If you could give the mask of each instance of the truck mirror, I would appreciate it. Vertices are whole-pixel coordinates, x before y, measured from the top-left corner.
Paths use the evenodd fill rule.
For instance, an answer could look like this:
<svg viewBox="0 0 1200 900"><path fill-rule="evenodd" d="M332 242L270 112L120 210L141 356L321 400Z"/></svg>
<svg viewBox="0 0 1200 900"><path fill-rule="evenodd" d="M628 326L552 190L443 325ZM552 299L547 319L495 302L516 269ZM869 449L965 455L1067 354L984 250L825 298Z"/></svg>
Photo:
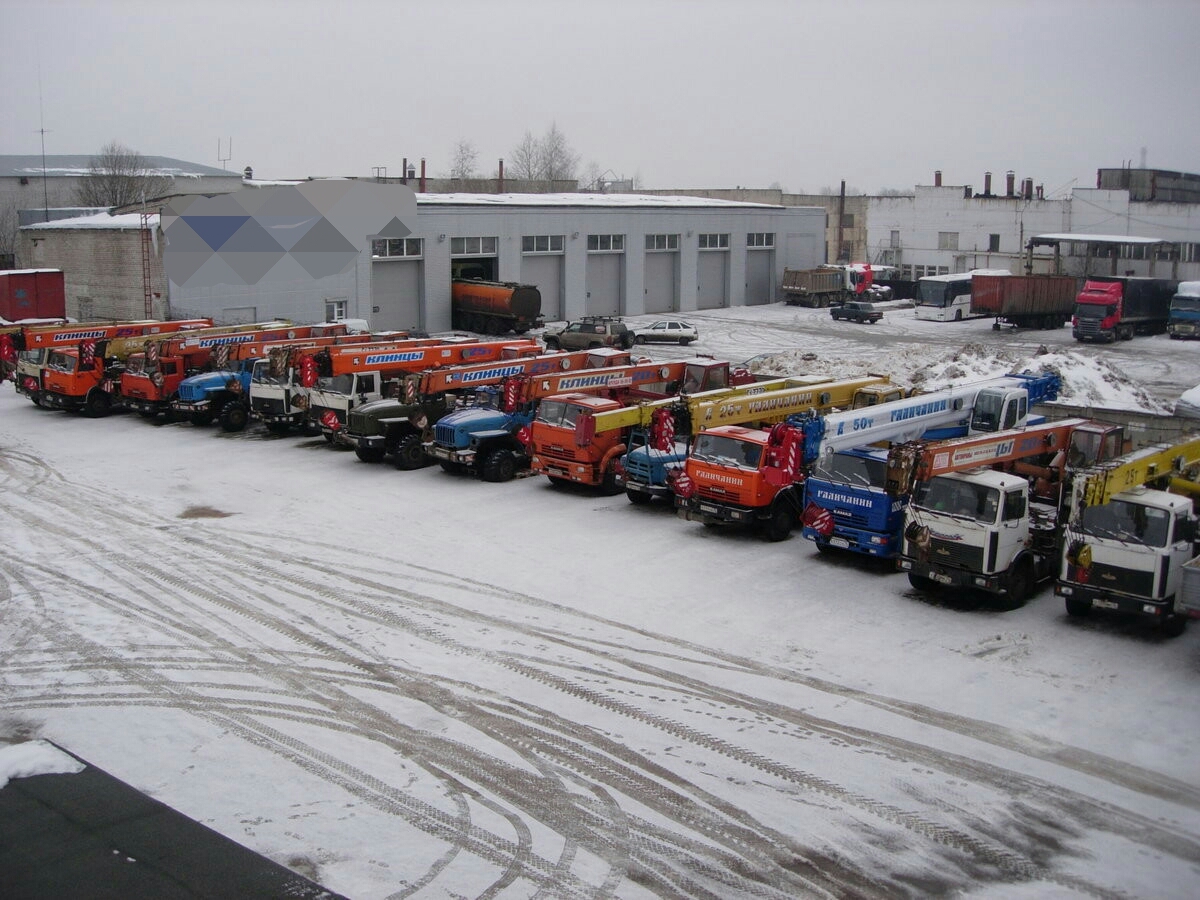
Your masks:
<svg viewBox="0 0 1200 900"><path fill-rule="evenodd" d="M590 445L595 435L595 423L594 418L591 414L581 413L576 420L575 433L575 442L577 446L582 447Z"/></svg>

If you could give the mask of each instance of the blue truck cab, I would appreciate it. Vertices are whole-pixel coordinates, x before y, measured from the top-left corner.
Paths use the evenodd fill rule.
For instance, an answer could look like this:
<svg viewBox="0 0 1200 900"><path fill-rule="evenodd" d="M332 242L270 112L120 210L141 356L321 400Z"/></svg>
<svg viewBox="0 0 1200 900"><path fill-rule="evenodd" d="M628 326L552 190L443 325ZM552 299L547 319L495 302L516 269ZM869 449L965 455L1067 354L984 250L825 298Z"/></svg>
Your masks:
<svg viewBox="0 0 1200 900"><path fill-rule="evenodd" d="M814 464L805 483L804 510L823 510L827 515L805 515L802 536L815 542L820 551L838 548L881 558L893 558L900 552L902 527L908 498L891 496L885 490L887 451L878 449L855 449L835 453L820 459Z"/></svg>
<svg viewBox="0 0 1200 900"><path fill-rule="evenodd" d="M1180 283L1171 301L1167 329L1171 339L1200 339L1200 281L1186 281Z"/></svg>
<svg viewBox="0 0 1200 900"><path fill-rule="evenodd" d="M246 359L238 362L236 368L205 372L187 377L180 383L177 396L172 402L172 409L185 417L195 425L204 426L219 418L225 431L237 431L244 427L248 418L251 378L255 359Z"/></svg>
<svg viewBox="0 0 1200 900"><path fill-rule="evenodd" d="M447 472L475 472L485 481L501 482L513 479L518 470L529 466L529 457L519 437L520 432L532 422L536 409L536 403L522 403L510 411L504 409L502 389L490 386L478 389L467 405L439 419L434 426L434 440L424 445L425 453L440 463Z"/></svg>

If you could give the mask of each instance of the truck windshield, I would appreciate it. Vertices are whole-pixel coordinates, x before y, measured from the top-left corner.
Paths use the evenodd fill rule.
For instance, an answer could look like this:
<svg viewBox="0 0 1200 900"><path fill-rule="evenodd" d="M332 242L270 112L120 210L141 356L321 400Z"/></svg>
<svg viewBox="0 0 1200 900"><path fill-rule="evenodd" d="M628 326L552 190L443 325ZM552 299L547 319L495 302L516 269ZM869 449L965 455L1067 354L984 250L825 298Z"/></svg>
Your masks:
<svg viewBox="0 0 1200 900"><path fill-rule="evenodd" d="M1000 428L1000 418L1002 414L1005 397L1002 392L986 392L982 391L977 395L971 419L971 428L975 431L994 431Z"/></svg>
<svg viewBox="0 0 1200 900"><path fill-rule="evenodd" d="M937 307L946 307L950 300L950 285L945 282L931 282L919 281L918 286L918 292L917 301L918 305Z"/></svg>
<svg viewBox="0 0 1200 900"><path fill-rule="evenodd" d="M354 386L354 376L352 373L328 377L330 376L319 377L316 388L319 390L332 393L337 393L349 395L352 391Z"/></svg>
<svg viewBox="0 0 1200 900"><path fill-rule="evenodd" d="M19 362L41 366L45 361L47 350L46 348L38 348L36 349L20 351L18 356Z"/></svg>
<svg viewBox="0 0 1200 900"><path fill-rule="evenodd" d="M145 357L140 354L129 357L126 361L125 370L125 374L132 375L142 375L145 371Z"/></svg>
<svg viewBox="0 0 1200 900"><path fill-rule="evenodd" d="M1170 515L1168 511L1132 502L1114 500L1106 504L1084 508L1079 529L1083 534L1094 537L1115 539L1130 543L1138 543L1152 547L1166 547L1170 529Z"/></svg>
<svg viewBox="0 0 1200 900"><path fill-rule="evenodd" d="M820 460L813 469L813 477L841 484L856 485L883 488L885 480L886 464L884 460L872 458L846 453L836 453Z"/></svg>
<svg viewBox="0 0 1200 900"><path fill-rule="evenodd" d="M911 502L915 506L929 511L970 518L982 523L994 523L999 509L999 492L997 488L939 476L918 485Z"/></svg>
<svg viewBox="0 0 1200 900"><path fill-rule="evenodd" d="M1200 297L1177 295L1172 300L1170 308L1171 312L1200 312Z"/></svg>
<svg viewBox="0 0 1200 900"><path fill-rule="evenodd" d="M728 436L703 433L696 438L691 453L692 458L722 465L728 465L754 469L758 467L762 452L762 445Z"/></svg>
<svg viewBox="0 0 1200 900"><path fill-rule="evenodd" d="M64 372L73 372L75 368L76 357L74 355L60 352L50 351L46 364L48 368Z"/></svg>
<svg viewBox="0 0 1200 900"><path fill-rule="evenodd" d="M549 425L567 428L574 428L580 411L579 407L572 403L562 401L546 400L541 403L535 421Z"/></svg>
<svg viewBox="0 0 1200 900"><path fill-rule="evenodd" d="M1116 313L1116 304L1077 303L1073 314L1078 318L1085 319L1093 319L1100 320Z"/></svg>
<svg viewBox="0 0 1200 900"><path fill-rule="evenodd" d="M288 385L290 381L290 374L286 371L279 375L271 375L271 365L269 360L255 361L252 374L252 382L260 384L270 384L282 386Z"/></svg>

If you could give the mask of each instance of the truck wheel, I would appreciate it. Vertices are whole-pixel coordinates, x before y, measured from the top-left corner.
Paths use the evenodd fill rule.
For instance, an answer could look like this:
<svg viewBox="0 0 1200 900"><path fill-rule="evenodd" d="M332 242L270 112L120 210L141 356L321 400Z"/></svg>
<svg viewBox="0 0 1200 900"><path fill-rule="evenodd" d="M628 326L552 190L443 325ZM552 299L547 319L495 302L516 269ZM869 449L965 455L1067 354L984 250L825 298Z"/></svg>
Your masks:
<svg viewBox="0 0 1200 900"><path fill-rule="evenodd" d="M87 396L83 409L84 414L91 418L99 418L107 416L111 411L112 403L111 398L108 393L98 389L94 389Z"/></svg>
<svg viewBox="0 0 1200 900"><path fill-rule="evenodd" d="M1184 632L1186 628L1188 617L1177 613L1170 613L1161 622L1161 631L1164 636L1170 638L1175 638L1181 636Z"/></svg>
<svg viewBox="0 0 1200 900"><path fill-rule="evenodd" d="M632 504L640 506L649 504L652 500L651 495L638 491L626 489L626 495L628 499Z"/></svg>
<svg viewBox="0 0 1200 900"><path fill-rule="evenodd" d="M385 450L380 447L371 447L355 446L355 453L359 460L372 464L381 462L385 456Z"/></svg>
<svg viewBox="0 0 1200 900"><path fill-rule="evenodd" d="M415 433L406 435L399 442L394 452L393 459L395 468L399 470L413 470L423 467L427 460L422 445L421 435Z"/></svg>
<svg viewBox="0 0 1200 900"><path fill-rule="evenodd" d="M223 408L220 415L220 426L227 433L239 432L245 428L248 420L247 412L244 406L236 403L230 403Z"/></svg>
<svg viewBox="0 0 1200 900"><path fill-rule="evenodd" d="M911 586L918 591L927 592L934 592L941 587L938 583L924 576L909 572L908 579Z"/></svg>
<svg viewBox="0 0 1200 900"><path fill-rule="evenodd" d="M795 518L791 510L785 504L781 503L775 506L765 524L764 533L767 540L773 542L783 541L789 537L794 526Z"/></svg>
<svg viewBox="0 0 1200 900"><path fill-rule="evenodd" d="M483 480L495 483L507 482L515 477L516 469L516 463L511 450L501 448L490 451L483 463L481 473Z"/></svg>
<svg viewBox="0 0 1200 900"><path fill-rule="evenodd" d="M610 467L605 471L601 480L600 487L601 493L607 496L613 496L622 492L622 488L617 484L617 476L612 466L608 466Z"/></svg>
<svg viewBox="0 0 1200 900"><path fill-rule="evenodd" d="M1067 597L1065 600L1066 611L1069 616L1076 617L1082 617L1090 614L1092 607L1091 601L1086 599L1074 597Z"/></svg>
<svg viewBox="0 0 1200 900"><path fill-rule="evenodd" d="M215 415L209 410L204 411L194 412L190 415L190 420L193 425L200 427L205 427L212 424Z"/></svg>
<svg viewBox="0 0 1200 900"><path fill-rule="evenodd" d="M1014 610L1023 606L1031 593L1033 582L1033 573L1030 565L1026 562L1021 562L1008 577L1006 585L1007 593L1001 596L999 605L1002 610Z"/></svg>

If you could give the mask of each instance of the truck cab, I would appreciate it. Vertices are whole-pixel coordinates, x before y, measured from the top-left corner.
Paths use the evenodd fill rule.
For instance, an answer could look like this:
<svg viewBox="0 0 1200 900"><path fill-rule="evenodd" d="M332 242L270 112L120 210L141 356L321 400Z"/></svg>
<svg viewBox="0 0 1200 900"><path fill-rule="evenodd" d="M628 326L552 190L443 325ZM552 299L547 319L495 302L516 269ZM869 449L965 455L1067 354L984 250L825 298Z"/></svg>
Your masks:
<svg viewBox="0 0 1200 900"><path fill-rule="evenodd" d="M1182 281L1170 303L1168 326L1168 333L1172 339L1191 339L1200 338L1200 281Z"/></svg>
<svg viewBox="0 0 1200 900"><path fill-rule="evenodd" d="M1054 505L1031 502L1029 483L1023 476L987 469L942 474L918 484L908 504L900 569L907 572L911 585L921 591L947 586L994 595L1005 609L1017 608L1025 602L1038 582L1053 575L1057 561L1058 510Z"/></svg>
<svg viewBox="0 0 1200 900"><path fill-rule="evenodd" d="M1191 498L1142 486L1115 494L1107 503L1085 507L1067 534L1055 593L1064 598L1067 614L1078 617L1090 614L1093 609L1112 610L1154 618L1170 637L1183 633L1188 613L1177 604L1184 564L1197 554L1197 521Z"/></svg>
<svg viewBox="0 0 1200 900"><path fill-rule="evenodd" d="M533 472L546 475L552 484L574 483L600 487L606 493L617 493L621 489L617 481L616 463L626 448L624 434L619 429L598 434L584 447L578 446L575 437L577 422L582 413L596 413L620 408L624 403L610 398L575 392L549 396L542 399L530 428L530 464Z"/></svg>

